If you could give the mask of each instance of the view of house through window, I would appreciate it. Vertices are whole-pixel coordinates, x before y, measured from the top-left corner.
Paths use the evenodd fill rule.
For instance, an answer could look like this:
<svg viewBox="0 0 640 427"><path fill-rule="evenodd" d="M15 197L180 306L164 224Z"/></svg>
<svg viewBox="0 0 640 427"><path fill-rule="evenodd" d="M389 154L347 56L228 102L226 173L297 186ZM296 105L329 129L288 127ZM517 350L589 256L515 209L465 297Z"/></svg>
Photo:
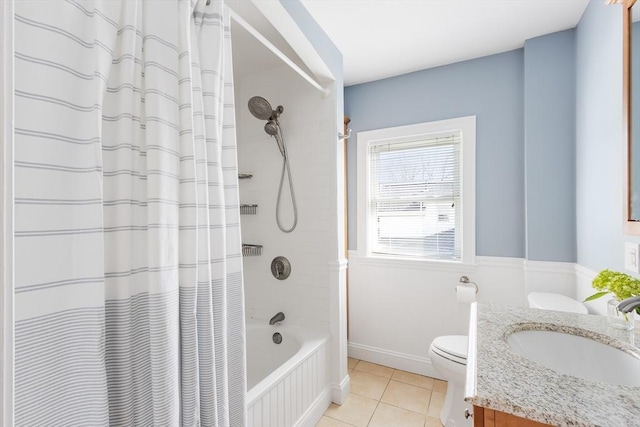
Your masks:
<svg viewBox="0 0 640 427"><path fill-rule="evenodd" d="M369 175L369 220L370 252L376 254L411 256L442 260L459 260L461 255L461 131L422 135L418 138L371 142L368 147Z"/></svg>

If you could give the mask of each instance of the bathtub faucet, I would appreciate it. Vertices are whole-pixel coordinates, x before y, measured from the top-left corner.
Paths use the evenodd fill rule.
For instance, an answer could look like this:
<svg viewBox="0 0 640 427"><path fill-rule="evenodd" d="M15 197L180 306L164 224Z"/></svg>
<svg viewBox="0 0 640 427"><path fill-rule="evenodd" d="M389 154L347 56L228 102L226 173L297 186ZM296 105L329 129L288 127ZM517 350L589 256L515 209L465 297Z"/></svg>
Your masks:
<svg viewBox="0 0 640 427"><path fill-rule="evenodd" d="M624 312L624 313L628 313L637 308L640 307L640 296L635 296L637 297L632 297L625 299L618 304L617 306L618 310Z"/></svg>
<svg viewBox="0 0 640 427"><path fill-rule="evenodd" d="M279 312L269 320L269 325L274 325L283 321L284 321L285 317L284 313L283 312Z"/></svg>

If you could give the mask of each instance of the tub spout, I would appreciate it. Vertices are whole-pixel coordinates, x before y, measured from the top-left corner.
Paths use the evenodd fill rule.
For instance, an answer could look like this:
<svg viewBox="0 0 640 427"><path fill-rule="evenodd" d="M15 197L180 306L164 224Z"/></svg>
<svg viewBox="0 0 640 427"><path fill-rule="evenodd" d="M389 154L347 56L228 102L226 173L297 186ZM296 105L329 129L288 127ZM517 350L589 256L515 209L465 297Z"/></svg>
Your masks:
<svg viewBox="0 0 640 427"><path fill-rule="evenodd" d="M284 321L285 317L285 316L283 312L279 312L271 318L269 322L269 325L274 325L283 321Z"/></svg>

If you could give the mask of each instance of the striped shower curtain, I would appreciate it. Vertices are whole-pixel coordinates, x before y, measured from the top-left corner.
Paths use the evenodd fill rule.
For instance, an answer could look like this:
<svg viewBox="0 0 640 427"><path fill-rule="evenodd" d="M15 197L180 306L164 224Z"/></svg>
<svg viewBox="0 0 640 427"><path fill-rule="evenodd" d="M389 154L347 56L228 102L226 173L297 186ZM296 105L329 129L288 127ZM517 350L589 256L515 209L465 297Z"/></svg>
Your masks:
<svg viewBox="0 0 640 427"><path fill-rule="evenodd" d="M245 426L245 395L244 318L235 131L228 14L220 0L134 0L15 0L15 175L15 417L17 426Z"/></svg>

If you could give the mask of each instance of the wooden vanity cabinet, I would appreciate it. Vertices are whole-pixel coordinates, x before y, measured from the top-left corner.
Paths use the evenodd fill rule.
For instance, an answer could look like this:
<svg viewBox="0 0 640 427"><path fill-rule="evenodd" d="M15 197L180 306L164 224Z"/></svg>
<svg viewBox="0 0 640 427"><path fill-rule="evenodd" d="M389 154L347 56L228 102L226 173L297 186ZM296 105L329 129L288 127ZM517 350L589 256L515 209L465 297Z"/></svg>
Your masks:
<svg viewBox="0 0 640 427"><path fill-rule="evenodd" d="M474 427L545 427L549 425L526 419L502 412L477 406L474 406L473 417L474 423Z"/></svg>

